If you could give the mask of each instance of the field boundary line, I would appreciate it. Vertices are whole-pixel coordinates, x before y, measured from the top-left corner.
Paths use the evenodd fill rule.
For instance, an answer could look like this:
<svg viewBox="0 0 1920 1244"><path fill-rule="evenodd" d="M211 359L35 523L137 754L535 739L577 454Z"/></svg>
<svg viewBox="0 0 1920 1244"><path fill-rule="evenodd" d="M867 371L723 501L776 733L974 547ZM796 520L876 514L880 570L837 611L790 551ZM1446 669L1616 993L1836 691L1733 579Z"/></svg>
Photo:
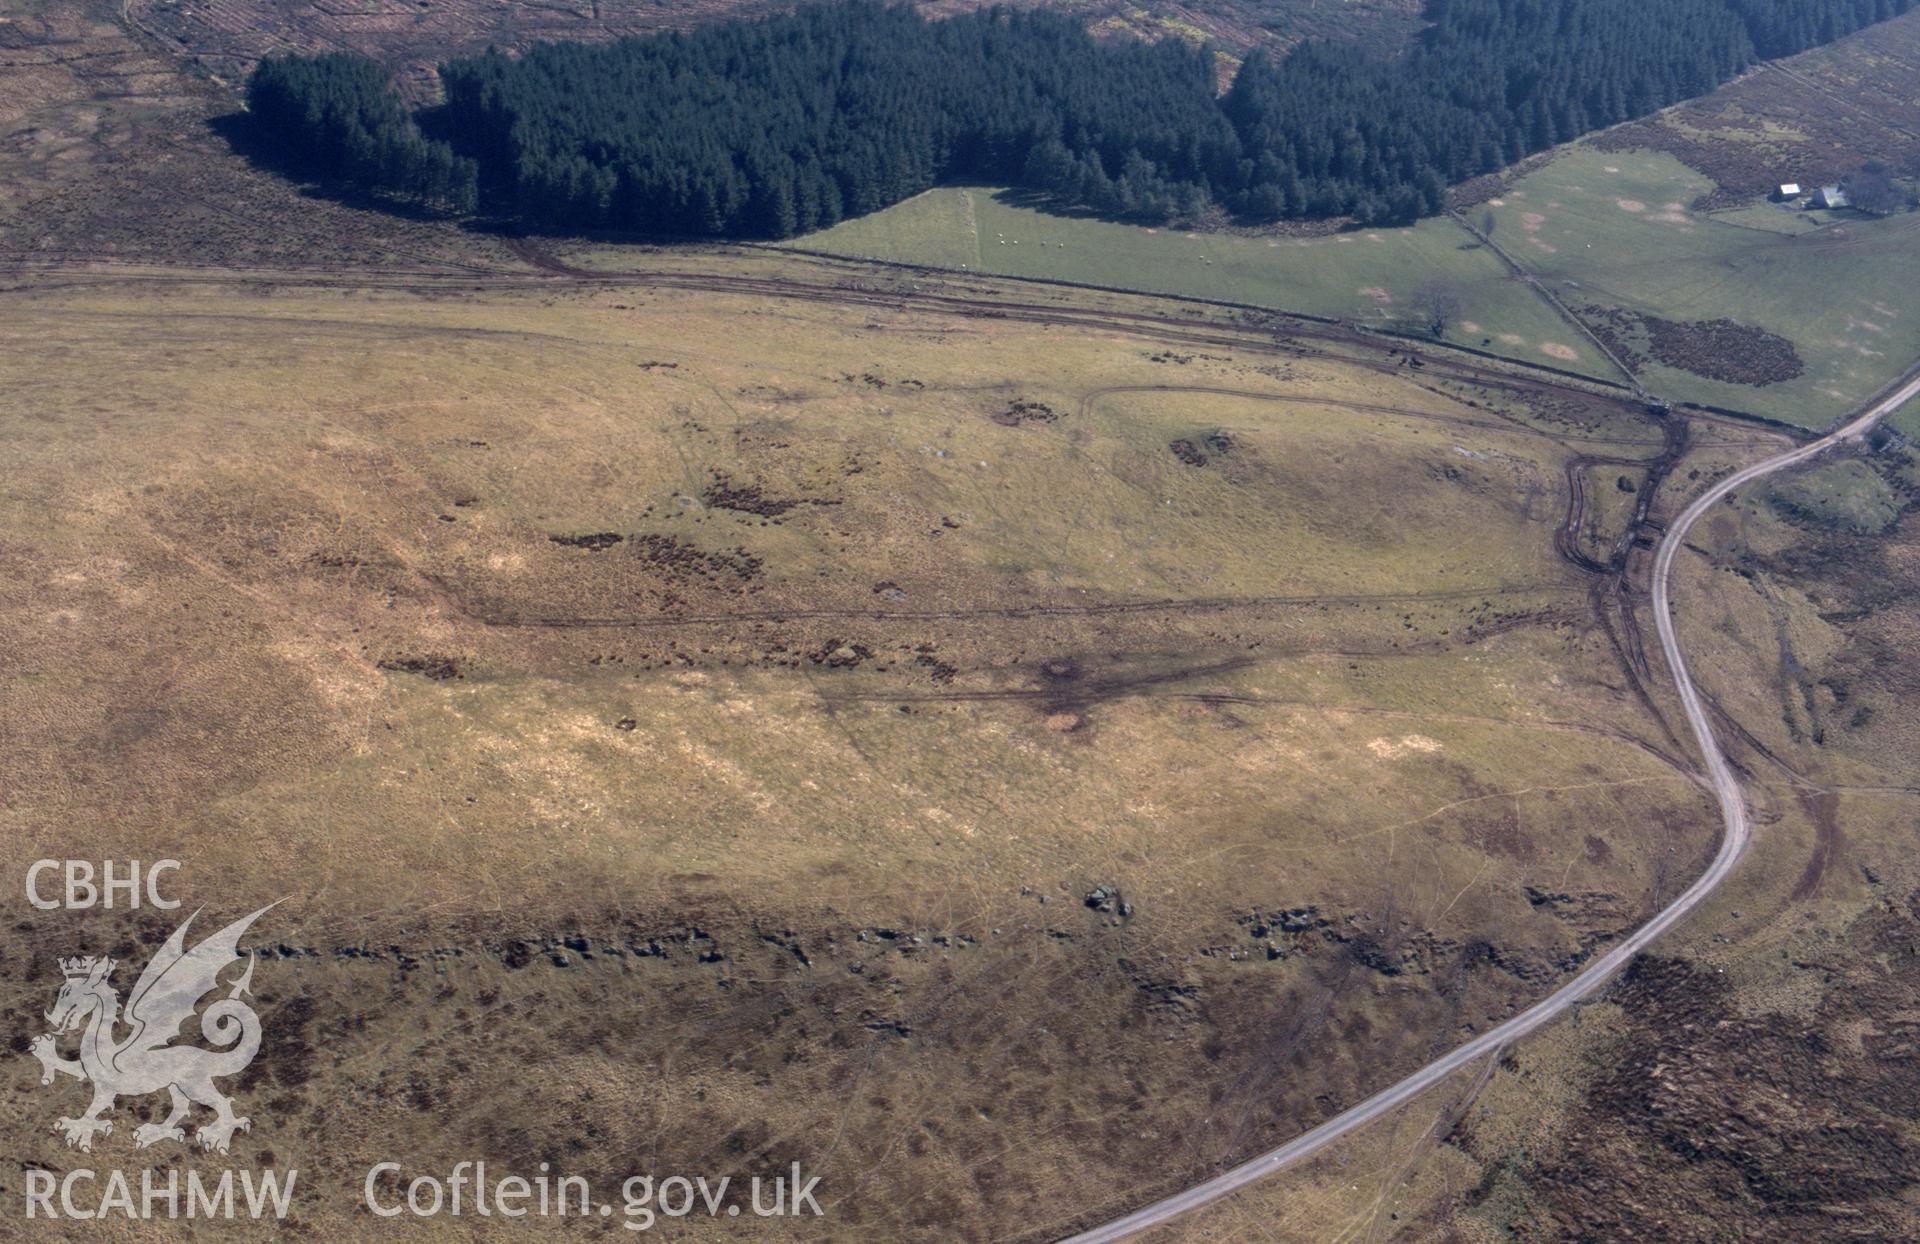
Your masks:
<svg viewBox="0 0 1920 1244"><path fill-rule="evenodd" d="M737 242L730 245L776 254L800 257L851 266L870 266L923 274L1016 283L1111 294L1256 313L1342 329L1349 332L1418 345L1428 349L1454 352L1524 372L1541 372L1561 380L1639 396L1643 392L1633 385L1457 343L1348 319L1294 309L1134 287L1102 284L1059 278L985 272L952 268L930 263L893 260L764 242ZM1785 427L1792 425L1739 411L1734 417Z"/></svg>
<svg viewBox="0 0 1920 1244"><path fill-rule="evenodd" d="M1474 226L1457 209L1449 209L1446 214L1461 228L1500 259L1522 282L1530 287L1558 316L1591 342L1610 363L1625 376L1632 390L1644 400L1652 400L1652 394L1646 389L1633 369L1614 352L1585 321L1570 309L1544 282L1486 234Z"/></svg>

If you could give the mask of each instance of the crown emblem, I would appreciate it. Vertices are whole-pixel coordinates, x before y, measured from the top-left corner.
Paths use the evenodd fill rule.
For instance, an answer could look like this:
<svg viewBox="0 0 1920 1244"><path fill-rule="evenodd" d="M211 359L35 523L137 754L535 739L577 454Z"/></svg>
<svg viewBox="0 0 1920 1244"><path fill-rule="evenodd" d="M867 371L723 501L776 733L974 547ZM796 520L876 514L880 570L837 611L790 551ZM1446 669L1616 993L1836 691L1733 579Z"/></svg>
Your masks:
<svg viewBox="0 0 1920 1244"><path fill-rule="evenodd" d="M68 979L86 979L102 961L94 956L83 956L72 958L63 958L58 961L63 974Z"/></svg>

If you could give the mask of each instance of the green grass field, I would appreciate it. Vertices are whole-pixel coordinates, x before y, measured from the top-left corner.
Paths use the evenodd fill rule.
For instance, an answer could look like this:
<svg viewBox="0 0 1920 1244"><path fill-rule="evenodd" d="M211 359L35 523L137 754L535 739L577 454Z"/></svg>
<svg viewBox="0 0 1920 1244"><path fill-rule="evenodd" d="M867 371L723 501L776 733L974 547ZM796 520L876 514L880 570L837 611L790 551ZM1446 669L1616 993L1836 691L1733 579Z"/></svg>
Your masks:
<svg viewBox="0 0 1920 1244"><path fill-rule="evenodd" d="M1579 144L1520 181L1492 206L1496 241L1555 287L1571 305L1592 304L1679 321L1734 320L1792 340L1806 370L1795 379L1763 386L1727 383L1649 361L1642 374L1650 389L1674 397L1732 407L1812 426L1822 426L1859 404L1920 355L1920 316L1911 309L1911 292L1920 278L1920 214L1877 219L1845 214L1821 228L1806 229L1778 208L1762 205L1718 215L1698 215L1686 206L1713 184L1669 155L1650 152L1604 152Z"/></svg>
<svg viewBox="0 0 1920 1244"><path fill-rule="evenodd" d="M1763 203L1705 216L1686 206L1713 185L1663 152L1608 153L1576 144L1471 217L1494 222L1494 241L1571 305L1690 323L1730 319L1791 341L1804 369L1794 378L1761 385L1709 378L1648 357L1636 363L1648 388L1667 396L1820 427L1853 408L1920 355L1920 317L1903 310L1920 269L1920 214L1873 219L1853 214L1804 213ZM990 189L948 187L801 240L795 246L849 256L1240 302L1417 332L1419 290L1436 282L1458 292L1462 310L1445 335L1449 341L1604 377L1616 374L1593 347L1459 226L1440 218L1405 229L1362 230L1315 238L1265 237L1155 229L1040 213Z"/></svg>
<svg viewBox="0 0 1920 1244"><path fill-rule="evenodd" d="M794 246L840 254L1010 276L1064 280L1109 287L1210 298L1346 319L1388 328L1411 329L1417 292L1425 282L1439 281L1458 291L1464 310L1447 332L1447 340L1604 377L1615 374L1598 353L1509 272L1497 257L1448 220L1429 220L1409 229L1357 231L1316 238L1262 237L1155 229L1047 214L1021 206L989 188L938 188L883 211L798 240Z"/></svg>

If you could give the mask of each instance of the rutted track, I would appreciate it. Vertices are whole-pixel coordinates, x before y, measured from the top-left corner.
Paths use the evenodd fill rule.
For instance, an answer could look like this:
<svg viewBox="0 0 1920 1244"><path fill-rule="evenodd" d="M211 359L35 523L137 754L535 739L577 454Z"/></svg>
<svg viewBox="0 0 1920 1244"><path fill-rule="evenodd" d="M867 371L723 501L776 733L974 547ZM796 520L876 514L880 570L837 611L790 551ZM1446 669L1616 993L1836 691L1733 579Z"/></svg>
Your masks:
<svg viewBox="0 0 1920 1244"><path fill-rule="evenodd" d="M1499 585L1486 588L1445 590L1436 592L1309 596L1200 597L1190 599L1006 606L935 610L776 609L709 614L671 614L646 617L477 615L483 625L505 628L598 629L654 629L681 626L831 620L882 622L933 622L977 619L1012 620L1053 617L1090 617L1156 613L1198 613L1230 610L1444 600L1567 590L1559 585ZM1555 533L1555 545L1565 560L1594 574L1611 573L1616 590L1624 570L1626 552L1644 521L1660 481L1685 448L1685 429L1676 421L1666 424L1663 452L1653 459L1582 455L1569 459L1566 470L1570 488L1569 509ZM1100 387L1083 393L1077 407L1083 416L1102 397L1141 393L1190 393L1282 404L1329 407L1481 430L1593 444L1649 445L1644 438L1595 436L1551 431L1515 421L1479 418L1324 396L1238 389L1224 386L1173 383ZM1580 552L1576 533L1585 515L1585 467L1597 464L1618 464L1647 468L1649 480L1611 566L1602 565ZM1630 610L1623 609L1628 632L1638 645Z"/></svg>
<svg viewBox="0 0 1920 1244"><path fill-rule="evenodd" d="M1416 346L1356 329L1343 321L1232 302L1004 277L1002 282L1116 295L1121 298L1216 308L1239 316L1243 323L1114 308L1083 312L1059 305L969 294L938 293L917 288L880 290L778 277L744 277L643 269L595 270L570 265L525 239L509 244L518 258L543 272L578 282L726 292L841 304L938 311L965 317L1142 333L1156 340L1270 351L1277 345L1302 340L1342 345L1376 353L1384 349L1399 362L1339 355L1342 363L1389 374L1417 373L1522 394L1555 393L1640 411L1642 399L1616 383L1504 358L1486 368L1460 361L1454 347L1440 347L1425 355ZM950 271L927 269L926 279L952 278ZM1750 427L1756 422L1707 416L1715 421ZM1565 439L1608 441L1568 432Z"/></svg>
<svg viewBox="0 0 1920 1244"><path fill-rule="evenodd" d="M1727 878L1747 846L1752 831L1740 783L1713 733L1705 703L1689 675L1675 629L1670 596L1671 567L1693 524L1731 492L1755 480L1810 460L1832 447L1864 436L1886 415L1920 394L1920 377L1910 371L1902 384L1856 417L1818 440L1735 472L1691 502L1668 528L1657 549L1652 575L1653 611L1663 651L1723 819L1721 845L1704 873L1663 910L1540 1002L1291 1141L1226 1172L1109 1223L1071 1237L1067 1244L1112 1244L1223 1198L1239 1188L1293 1165L1362 1126L1405 1105L1458 1070L1549 1023L1600 988L1639 953L1699 906Z"/></svg>
<svg viewBox="0 0 1920 1244"><path fill-rule="evenodd" d="M326 269L119 267L109 259L73 258L64 263L29 262L0 265L0 270L39 290L113 282L166 285L233 284L297 287L370 287L451 292L497 289L537 290L559 277L574 285L721 293L896 311L917 310L956 316L1134 334L1154 341L1299 356L1325 355L1353 367L1394 375L1412 374L1523 395L1549 394L1640 411L1643 403L1620 385L1518 360L1491 357L1485 366L1463 361L1473 351L1439 344L1420 346L1356 328L1342 321L1238 303L1081 285L1060 286L1064 292L1106 294L1121 300L1212 308L1238 320L1113 307L1084 310L1061 304L991 296L992 287L983 284L968 292L944 293L918 288L872 288L853 283L705 273L663 268L593 270L570 265L524 239L514 239L508 248L533 271L479 270L468 273L380 269L337 272ZM1691 419L1794 436L1805 431L1760 418L1738 418L1688 408ZM1568 440L1625 443L1571 431L1547 433ZM999 283L1052 288L1047 282L999 278ZM925 280L951 280L955 273L925 269ZM846 267L872 268L843 260ZM1299 343L1320 342L1320 350Z"/></svg>
<svg viewBox="0 0 1920 1244"><path fill-rule="evenodd" d="M1567 511L1554 536L1555 548L1566 561L1592 574L1609 576L1617 581L1624 575L1629 552L1647 525L1654 500L1666 476L1684 453L1688 441L1686 424L1676 416L1664 420L1665 440L1661 454L1652 459L1583 455L1576 455L1568 460L1564 470L1570 493ZM1588 519L1591 501L1587 471L1594 466L1642 467L1648 474L1639 489L1634 511L1603 562L1581 548L1580 533Z"/></svg>
<svg viewBox="0 0 1920 1244"><path fill-rule="evenodd" d="M1625 673L1637 696L1676 747L1680 742L1647 688L1651 674L1632 601L1628 598L1627 568L1630 552L1651 525L1651 507L1666 477L1688 447L1687 423L1679 415L1670 415L1662 421L1662 452L1651 458L1577 454L1567 460L1564 470L1568 491L1567 509L1553 536L1555 549L1564 561L1593 578L1590 594L1594 615L1619 655ZM1078 410L1084 415L1100 397L1131 393L1199 393L1257 401L1327 406L1398 417L1441 422L1455 426L1547 438L1561 444L1575 439L1590 444L1647 445L1645 439L1572 436L1511 421L1478 418L1343 399L1202 385L1165 384L1114 386L1091 390L1082 396ZM1586 523L1591 505L1587 470L1600 464L1639 468L1646 472L1634 510L1604 562L1583 550L1579 533ZM1619 619L1617 629L1610 617L1616 607Z"/></svg>
<svg viewBox="0 0 1920 1244"><path fill-rule="evenodd" d="M1861 433L1920 388L1917 380L1846 427L1810 445L1768 460L1720 484L1686 510L1662 539L1656 557L1654 596L1661 639L1725 817L1727 831L1709 871L1645 926L1540 1003L1294 1141L1178 1195L1075 1238L1075 1244L1118 1240L1201 1206L1302 1159L1363 1124L1397 1108L1462 1066L1543 1025L1600 986L1642 948L1703 901L1736 862L1749 832L1739 790L1683 668L1666 593L1672 558L1693 522L1724 494L1754 478L1805 460L1838 440ZM1639 403L1592 386L1504 374L1452 360L1424 358L1415 374L1410 363L1379 360L1386 343L1370 334L1275 314L1242 324L1131 311L1087 311L921 292L874 291L785 280L666 272L589 272L562 269L567 278L584 283L696 290L899 310L911 309L1057 325L1258 352L1306 354L1290 343L1300 338L1372 353L1371 359L1326 350L1344 364L1405 377L1414 374L1514 392L1547 393L1637 408ZM1360 597L1278 597L1020 606L974 610L914 611L805 610L647 618L485 618L492 625L543 627L650 627L847 617L918 621L979 616L1016 618L1171 610L1302 605L1486 594L1469 592ZM1336 405L1398 417L1435 419L1464 426L1603 444L1651 443L1551 431L1503 421L1471 419L1349 401L1191 386L1192 390L1257 399ZM1569 461L1570 503L1562 528L1575 552L1586 505L1583 482L1571 482L1589 466L1615 462L1648 468L1650 460L1587 457ZM1605 563L1590 557L1582 569L1620 581L1635 534L1646 525L1654 487L1644 489L1629 529ZM504 274L496 281L460 277L439 288L538 287L539 278ZM140 279L300 284L299 275L136 277ZM1150 386L1155 391L1189 386Z"/></svg>
<svg viewBox="0 0 1920 1244"><path fill-rule="evenodd" d="M648 629L682 626L804 621L935 622L981 619L1008 620L1055 617L1090 617L1159 613L1193 613L1248 609L1479 599L1497 595L1543 594L1573 590L1561 584L1521 584L1426 592L1309 596L1223 597L1068 604L1042 604L934 610L776 609L704 614L663 614L644 617L472 615L485 626L505 628L600 629Z"/></svg>
<svg viewBox="0 0 1920 1244"><path fill-rule="evenodd" d="M1312 395L1236 389L1231 387L1184 384L1113 386L1091 390L1082 396L1078 410L1083 414L1102 396L1137 393L1194 393L1276 403L1329 407L1446 424L1454 426L1541 437L1557 441L1572 440L1601 444L1644 445L1650 443L1641 438L1613 438L1551 431L1512 421L1480 419L1409 408ZM1612 459L1588 458L1589 462L1616 461Z"/></svg>

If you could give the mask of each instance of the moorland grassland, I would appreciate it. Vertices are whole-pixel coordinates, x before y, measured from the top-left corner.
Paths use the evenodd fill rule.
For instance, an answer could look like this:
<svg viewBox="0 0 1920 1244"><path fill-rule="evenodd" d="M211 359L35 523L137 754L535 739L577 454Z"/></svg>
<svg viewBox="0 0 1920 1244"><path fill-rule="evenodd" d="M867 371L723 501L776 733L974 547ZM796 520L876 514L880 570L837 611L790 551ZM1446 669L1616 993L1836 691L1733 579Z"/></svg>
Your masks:
<svg viewBox="0 0 1920 1244"><path fill-rule="evenodd" d="M367 1165L551 1167L610 1185L633 1171L820 1175L823 1223L686 1224L697 1238L1038 1240L1120 1213L1286 1139L1529 1002L1695 877L1718 831L1645 618L1645 564L1659 525L1711 481L1791 443L1791 428L1690 408L1656 419L1549 291L1658 392L1820 427L1920 355L1910 284L1912 218L1791 218L1753 196L1778 164L1839 177L1860 155L1849 118L1899 97L1913 67L1914 16L1786 64L1818 90L1727 90L1462 193L1460 221L1312 236L1153 232L1047 214L982 188L944 188L786 251L506 237L303 193L233 149L229 89L102 4L0 0L0 568L0 877L42 857L180 859L179 896L221 918L274 900L253 985L270 1039L235 1091L254 1121L231 1162L301 1169L294 1230L329 1240L384 1235L357 1204ZM1914 929L1916 467L1897 443L1745 491L1696 528L1674 582L1684 645L1757 810L1758 841L1725 891L1606 996L1396 1118L1169 1231L1168 1239L1912 1237ZM8 1048L24 1056L72 953L113 953L129 978L176 922L163 912L40 913L14 885L0 947ZM0 1079L6 1184L78 1161L48 1126L85 1093L18 1056ZM1228 306L1023 282L1017 276L1117 286L1343 318L1350 328ZM1460 300L1438 343L1397 334L1436 282ZM1792 374L1760 386L1684 369L1704 341L1738 364ZM133 8L138 19L246 25L245 11ZM125 1166L145 1104L89 1160ZM478 17L436 10L403 60ZM193 1223L193 1238L238 1238L248 1227ZM473 1223L441 1221L419 1238L467 1238ZM1175 19L1247 25L1240 9Z"/></svg>
<svg viewBox="0 0 1920 1244"><path fill-rule="evenodd" d="M1627 405L1511 392L1299 351L1172 350L1149 335L612 285L460 293L107 275L7 294L6 579L7 867L53 852L182 858L196 894L233 907L290 896L274 935L291 953L260 972L271 1021L304 1034L276 1071L271 1152L333 1190L310 1210L317 1224L352 1220L340 1173L369 1153L481 1146L504 1161L556 1160L584 1135L601 1174L638 1146L690 1166L806 1155L836 1184L835 1231L915 1236L963 1214L1003 1235L1044 1234L1136 1194L1110 1186L1115 1162L1154 1187L1292 1129L1442 1040L1503 1015L1676 885L1711 846L1712 813L1589 604L1589 577L1554 554L1571 456L1657 458L1660 428ZM11 1008L45 1005L38 927L14 939ZM1704 430L1700 468L1756 452L1751 432ZM133 949L162 925L89 924L88 939ZM1125 913L1081 902L1098 885L1118 889ZM1576 911L1529 900L1531 892L1585 895ZM20 1159L56 1160L52 1134Z"/></svg>

